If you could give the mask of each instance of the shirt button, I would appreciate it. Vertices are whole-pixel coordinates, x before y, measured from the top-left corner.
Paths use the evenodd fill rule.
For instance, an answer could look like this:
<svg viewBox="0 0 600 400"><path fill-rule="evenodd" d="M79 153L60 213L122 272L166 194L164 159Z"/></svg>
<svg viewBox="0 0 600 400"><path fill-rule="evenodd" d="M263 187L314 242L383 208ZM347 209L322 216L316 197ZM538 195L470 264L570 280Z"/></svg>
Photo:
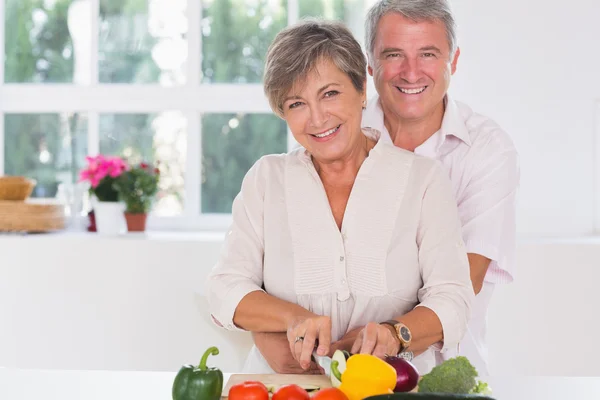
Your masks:
<svg viewBox="0 0 600 400"><path fill-rule="evenodd" d="M343 280L342 278L341 283L345 285L346 284L346 280L344 278Z"/></svg>
<svg viewBox="0 0 600 400"><path fill-rule="evenodd" d="M344 256L340 256L340 262L343 262L344 260Z"/></svg>

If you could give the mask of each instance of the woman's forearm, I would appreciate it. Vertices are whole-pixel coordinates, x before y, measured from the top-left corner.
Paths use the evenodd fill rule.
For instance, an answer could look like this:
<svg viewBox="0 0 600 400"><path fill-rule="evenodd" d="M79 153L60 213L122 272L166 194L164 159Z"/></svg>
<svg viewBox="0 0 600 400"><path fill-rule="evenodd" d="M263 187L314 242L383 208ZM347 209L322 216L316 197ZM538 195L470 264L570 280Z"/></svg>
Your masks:
<svg viewBox="0 0 600 400"><path fill-rule="evenodd" d="M234 315L233 321L238 327L248 331L259 332L286 332L288 328L296 319L314 316L314 314L300 306L280 299L270 295L262 291L255 291L245 295L236 308Z"/></svg>
<svg viewBox="0 0 600 400"><path fill-rule="evenodd" d="M411 332L412 336L411 344L409 350L418 355L434 344L443 340L443 330L441 322L436 313L427 307L417 307L404 315L395 319L406 325Z"/></svg>

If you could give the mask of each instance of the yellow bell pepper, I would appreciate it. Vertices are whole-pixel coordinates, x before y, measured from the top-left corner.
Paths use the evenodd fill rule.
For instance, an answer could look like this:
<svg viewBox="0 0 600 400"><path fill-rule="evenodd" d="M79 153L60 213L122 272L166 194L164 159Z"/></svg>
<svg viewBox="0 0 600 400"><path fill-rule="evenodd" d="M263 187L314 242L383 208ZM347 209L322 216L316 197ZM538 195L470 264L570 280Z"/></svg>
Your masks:
<svg viewBox="0 0 600 400"><path fill-rule="evenodd" d="M367 354L357 354L350 357L347 361L345 370L341 375L338 369L338 362L334 360L331 365L332 374L341 382L339 389L351 400L361 400L370 396L393 393L397 377L395 369L384 361L377 357Z"/></svg>

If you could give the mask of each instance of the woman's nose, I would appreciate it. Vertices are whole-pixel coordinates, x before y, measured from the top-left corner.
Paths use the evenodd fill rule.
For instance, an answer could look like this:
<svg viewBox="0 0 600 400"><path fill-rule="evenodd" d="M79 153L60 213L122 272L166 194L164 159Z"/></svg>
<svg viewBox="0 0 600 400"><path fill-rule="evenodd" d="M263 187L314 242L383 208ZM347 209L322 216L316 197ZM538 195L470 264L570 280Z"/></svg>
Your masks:
<svg viewBox="0 0 600 400"><path fill-rule="evenodd" d="M318 128L322 127L326 123L329 118L329 114L325 108L319 105L317 106L311 107L310 112L310 122L313 127Z"/></svg>

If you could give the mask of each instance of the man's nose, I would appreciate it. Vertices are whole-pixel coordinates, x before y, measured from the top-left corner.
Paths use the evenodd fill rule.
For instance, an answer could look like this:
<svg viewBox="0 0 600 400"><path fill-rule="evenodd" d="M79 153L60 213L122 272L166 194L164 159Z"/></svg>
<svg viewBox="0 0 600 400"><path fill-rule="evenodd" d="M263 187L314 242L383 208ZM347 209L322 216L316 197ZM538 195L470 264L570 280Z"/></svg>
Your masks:
<svg viewBox="0 0 600 400"><path fill-rule="evenodd" d="M405 58L400 75L400 77L409 83L414 83L418 81L420 77L419 66L416 58Z"/></svg>

